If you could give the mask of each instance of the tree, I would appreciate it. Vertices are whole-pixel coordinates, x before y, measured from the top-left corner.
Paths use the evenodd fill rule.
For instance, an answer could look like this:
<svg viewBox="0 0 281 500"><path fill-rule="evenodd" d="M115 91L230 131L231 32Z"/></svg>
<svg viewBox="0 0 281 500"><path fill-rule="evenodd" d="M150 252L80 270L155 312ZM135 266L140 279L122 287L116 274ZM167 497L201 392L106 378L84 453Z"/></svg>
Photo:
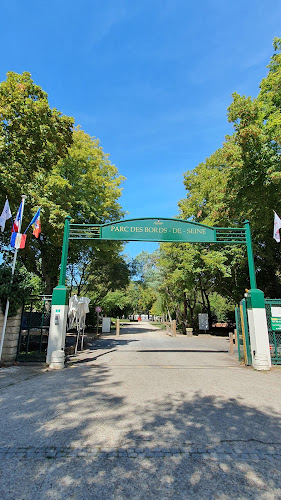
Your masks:
<svg viewBox="0 0 281 500"><path fill-rule="evenodd" d="M271 60L267 77L261 82L259 95L254 99L234 93L232 102L228 109L228 120L233 123L234 131L233 136L227 136L223 146L192 171L185 174L185 182L187 197L179 203L182 216L214 226L242 227L245 219L250 220L252 231L258 286L271 298L281 293L280 270L280 248L272 238L273 218L273 210L281 211L280 195L281 167L280 143L281 137L281 102L280 93L281 71L281 39L274 39L275 52ZM249 288L247 260L245 250L234 247L224 247L221 251L228 254L231 276L230 287L228 279L223 282L223 293L236 300L243 295L245 287Z"/></svg>
<svg viewBox="0 0 281 500"><path fill-rule="evenodd" d="M38 191L45 189L45 182L51 177L51 173L60 158L65 157L68 153L68 149L72 142L72 135L73 119L65 116L55 109L50 108L47 94L33 82L29 73L25 72L21 75L9 71L6 81L0 83L0 161L1 165L0 178L0 203L2 207L7 195L14 215L18 207L23 193L27 195L24 221L30 221L38 207L43 205ZM41 237L39 241L34 247L32 242L25 251L21 251L19 259L26 264L27 269L44 276L43 272L39 270L39 255L43 241ZM0 236L2 245L8 245L10 237L8 230ZM49 193L45 190L47 199ZM51 266L52 259L48 259Z"/></svg>
<svg viewBox="0 0 281 500"><path fill-rule="evenodd" d="M233 95L233 101L228 110L229 121L233 122L235 131L233 138L240 155L240 163L239 168L235 169L230 158L230 168L231 174L228 180L228 188L233 194L232 213L237 217L242 216L250 220L252 225L254 250L257 270L258 286L265 291L266 295L273 297L281 293L280 270L280 261L281 253L280 248L272 238L273 218L273 209L280 213L281 205L279 193L281 185L281 102L280 93L281 71L281 56L279 52L281 48L281 39L274 39L274 47L275 51L269 65L269 72L266 78L261 82L259 95L254 99L236 94Z"/></svg>
<svg viewBox="0 0 281 500"><path fill-rule="evenodd" d="M70 287L71 293L75 293L78 295L88 295L92 300L92 304L99 305L108 292L112 292L119 289L122 289L128 285L130 272L128 264L125 259L120 253L121 245L117 242L97 241L93 247L87 247L81 250L78 261L73 264L68 264L67 282Z"/></svg>
<svg viewBox="0 0 281 500"><path fill-rule="evenodd" d="M68 148L72 143L72 135L73 119L62 115L58 110L50 108L47 95L39 86L34 84L29 73L17 74L13 72L8 72L6 81L0 83L0 156L1 170L0 179L1 203L6 193L14 206L19 204L20 196L29 184L34 183L35 187L38 178L40 179L56 165L59 159L65 157L68 152Z"/></svg>
<svg viewBox="0 0 281 500"><path fill-rule="evenodd" d="M165 295L169 311L174 313L178 322L181 326L184 333L187 326L191 326L193 329L197 329L197 320L196 313L200 311L208 312L210 324L212 321L212 311L210 298L213 292L221 287L222 281L228 278L230 272L226 254L222 253L209 244L184 244L180 243L176 244L165 243L161 244L159 264L163 280L159 290Z"/></svg>
<svg viewBox="0 0 281 500"><path fill-rule="evenodd" d="M70 215L75 223L101 223L121 218L123 213L117 200L121 194L120 185L124 178L118 174L117 168L109 161L108 156L103 151L98 139L93 138L79 129L73 132L73 144L69 150L68 156L58 162L47 179L44 186L38 186L37 197L37 204L43 206L42 215L42 220L48 220L42 231L40 242L41 271L49 289L56 285L60 260L65 215ZM84 255L87 247L91 256L91 247L88 242L78 243L71 240L69 248L69 261L73 263L81 259L81 251ZM30 240L34 244L30 246L31 258L36 249L34 240ZM121 244L112 244L112 248L122 248ZM54 248L58 249L54 256ZM52 261L52 268L48 265Z"/></svg>
<svg viewBox="0 0 281 500"><path fill-rule="evenodd" d="M160 271L158 267L159 250L153 251L155 252L150 253L143 251L134 259L132 265L134 273L137 277L139 282L142 283L145 288L151 288L157 290L161 281Z"/></svg>
<svg viewBox="0 0 281 500"><path fill-rule="evenodd" d="M27 272L24 266L17 265L12 280L12 272L11 268L5 264L0 264L0 303L3 313L5 313L7 299L9 299L9 307L8 316L13 316L17 314L20 308L30 295L40 293L42 284L40 282L39 278Z"/></svg>
<svg viewBox="0 0 281 500"><path fill-rule="evenodd" d="M185 174L184 182L187 192L187 197L179 202L180 215L182 219L187 219L216 227L228 227L243 226L243 217L239 218L232 213L233 201L233 191L228 188L230 175L229 158L231 156L236 167L239 162L239 156L233 140L229 138L228 142L192 171ZM231 301L238 301L243 293L245 287L249 288L249 282L246 248L242 246L205 244L192 247L191 254L187 255L187 259L191 258L196 247L201 264L199 267L204 275L201 280L208 288L206 279L212 279L212 289L224 295L228 296ZM212 272L217 273L215 282L212 278ZM212 271L212 261L215 265ZM203 250L202 257L199 253Z"/></svg>
<svg viewBox="0 0 281 500"><path fill-rule="evenodd" d="M138 312L150 315L153 306L157 301L159 310L160 303L158 299L159 295L159 287L162 281L161 271L158 266L159 252L157 249L156 251L150 254L147 252L143 251L133 260L133 267L135 274L138 278L138 288L139 292L138 305Z"/></svg>
<svg viewBox="0 0 281 500"><path fill-rule="evenodd" d="M19 253L19 258L28 270L39 275L46 284L46 292L50 293L57 283L58 277L65 217L69 214L74 222L101 223L121 218L123 213L118 202L121 192L121 184L124 178L120 176L117 169L109 160L108 155L104 153L98 139L91 137L79 129L73 131L73 119L65 116L55 109L49 107L47 94L33 82L29 73L18 74L9 72L6 81L0 84L0 160L2 167L0 174L0 205L4 205L5 198L7 194L14 214L18 208L21 194L27 194L23 226L24 230L38 208L41 206L42 232L38 240L28 235L26 248ZM75 263L81 255L81 246L71 241L69 252L70 262ZM2 246L9 245L9 233L7 230L1 237Z"/></svg>
<svg viewBox="0 0 281 500"><path fill-rule="evenodd" d="M113 291L109 291L102 301L102 306L104 313L113 317L117 317L121 316L126 313L129 305L128 299L128 295L126 294L126 290L117 290Z"/></svg>

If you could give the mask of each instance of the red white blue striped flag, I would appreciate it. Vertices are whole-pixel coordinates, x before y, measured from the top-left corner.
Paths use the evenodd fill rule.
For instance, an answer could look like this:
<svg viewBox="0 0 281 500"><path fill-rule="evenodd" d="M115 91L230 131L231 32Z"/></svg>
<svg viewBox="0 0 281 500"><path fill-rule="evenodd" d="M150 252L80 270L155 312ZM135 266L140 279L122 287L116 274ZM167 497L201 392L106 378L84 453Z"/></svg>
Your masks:
<svg viewBox="0 0 281 500"><path fill-rule="evenodd" d="M21 220L22 214L22 201L21 203L18 210L15 220L13 224L12 232L13 232L17 233L19 229L19 225Z"/></svg>
<svg viewBox="0 0 281 500"><path fill-rule="evenodd" d="M24 234L13 232L11 238L11 243L10 241L11 246L17 249L22 249L25 247L26 239L26 234Z"/></svg>

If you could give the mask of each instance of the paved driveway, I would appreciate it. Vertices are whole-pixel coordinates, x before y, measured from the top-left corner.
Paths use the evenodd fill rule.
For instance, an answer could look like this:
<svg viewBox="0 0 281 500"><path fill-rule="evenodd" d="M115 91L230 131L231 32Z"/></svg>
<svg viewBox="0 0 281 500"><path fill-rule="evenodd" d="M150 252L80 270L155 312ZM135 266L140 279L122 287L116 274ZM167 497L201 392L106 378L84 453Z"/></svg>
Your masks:
<svg viewBox="0 0 281 500"><path fill-rule="evenodd" d="M281 398L281 370L275 367L271 372L263 373L239 365L238 361L228 353L228 339L205 336L190 338L185 336L171 337L145 323L123 326L120 337L104 336L77 357L72 357L66 369L58 372L48 372L36 367L15 367L0 370L0 411L1 425L0 438L1 472L0 499L118 498L200 498L237 499L248 498L281 499L281 432L280 420Z"/></svg>

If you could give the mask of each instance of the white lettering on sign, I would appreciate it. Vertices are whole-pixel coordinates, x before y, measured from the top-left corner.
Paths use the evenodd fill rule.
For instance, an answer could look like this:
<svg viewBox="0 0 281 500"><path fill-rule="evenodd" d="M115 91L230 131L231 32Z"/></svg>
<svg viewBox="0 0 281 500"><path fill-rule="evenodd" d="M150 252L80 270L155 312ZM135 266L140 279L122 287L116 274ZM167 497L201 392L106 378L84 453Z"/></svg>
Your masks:
<svg viewBox="0 0 281 500"><path fill-rule="evenodd" d="M187 228L187 233L198 234L205 234L206 232L206 228Z"/></svg>
<svg viewBox="0 0 281 500"><path fill-rule="evenodd" d="M186 232L188 234L206 234L206 228L199 228L187 227L186 230L181 227L174 227L170 229L165 227L145 226L146 227L140 226L132 226L116 225L112 225L110 229L111 232L122 233L152 233L165 234L171 232L174 234L181 234Z"/></svg>

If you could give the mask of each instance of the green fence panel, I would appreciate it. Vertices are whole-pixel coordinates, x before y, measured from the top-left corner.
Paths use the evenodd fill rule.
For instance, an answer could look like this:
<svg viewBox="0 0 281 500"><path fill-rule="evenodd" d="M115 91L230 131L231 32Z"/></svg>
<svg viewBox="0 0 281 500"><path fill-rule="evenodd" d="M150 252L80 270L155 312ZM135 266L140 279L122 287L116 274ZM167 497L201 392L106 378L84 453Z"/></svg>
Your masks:
<svg viewBox="0 0 281 500"><path fill-rule="evenodd" d="M238 345L237 344L239 361L244 361L245 365L251 365L252 361L250 345L250 340L248 323L246 298L244 298L240 303L235 309L235 314L237 335L237 339Z"/></svg>
<svg viewBox="0 0 281 500"><path fill-rule="evenodd" d="M240 309L238 305L237 307L235 307L236 330L237 332L237 343L238 355L239 361L244 360L243 344L242 331L241 324L241 320Z"/></svg>
<svg viewBox="0 0 281 500"><path fill-rule="evenodd" d="M272 313L272 308L281 308L281 299L265 299L265 303L267 322L269 337L270 350L271 356L271 360L272 364L281 365L281 328L278 327L278 322Z"/></svg>

